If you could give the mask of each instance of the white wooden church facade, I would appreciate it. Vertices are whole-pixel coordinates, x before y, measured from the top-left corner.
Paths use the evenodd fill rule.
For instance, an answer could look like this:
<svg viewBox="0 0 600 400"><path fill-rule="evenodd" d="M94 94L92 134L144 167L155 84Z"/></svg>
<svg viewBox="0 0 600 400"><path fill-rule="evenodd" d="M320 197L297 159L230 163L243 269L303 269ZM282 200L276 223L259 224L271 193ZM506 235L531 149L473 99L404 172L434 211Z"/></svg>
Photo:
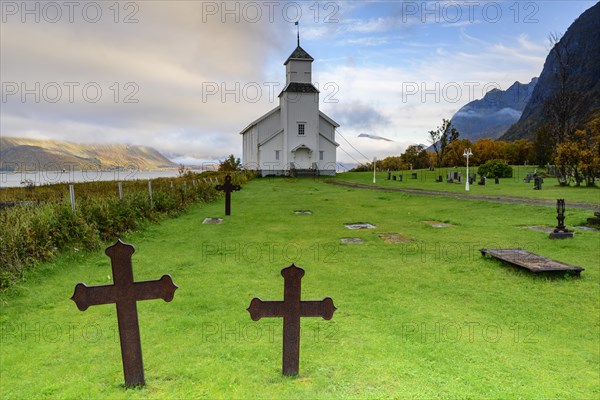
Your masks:
<svg viewBox="0 0 600 400"><path fill-rule="evenodd" d="M298 43L297 47L285 62L286 72L286 84L279 96L279 106L267 113L250 124L240 133L243 137L243 164L246 169L257 170L263 175L298 175L302 174L335 175L336 167L336 149L338 145L335 140L336 129L340 125L319 110L319 91L312 83L312 64L314 60Z"/></svg>

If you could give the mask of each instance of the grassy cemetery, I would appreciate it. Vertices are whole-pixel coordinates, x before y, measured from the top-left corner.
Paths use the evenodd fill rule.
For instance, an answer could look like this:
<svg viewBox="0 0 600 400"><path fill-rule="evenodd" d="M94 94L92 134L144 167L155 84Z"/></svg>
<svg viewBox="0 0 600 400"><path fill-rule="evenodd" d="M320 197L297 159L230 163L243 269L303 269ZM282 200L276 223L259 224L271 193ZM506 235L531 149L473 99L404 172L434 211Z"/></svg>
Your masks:
<svg viewBox="0 0 600 400"><path fill-rule="evenodd" d="M136 301L146 385L125 387L115 304L94 305L92 296L81 300L93 305L81 312L71 298L79 281L89 286L112 285L111 259L104 252L118 237L105 238L96 250L84 250L67 245L53 257L29 269L1 295L0 392L3 398L110 399L255 398L554 398L591 399L600 396L599 370L600 312L600 231L582 228L600 202L600 189L559 186L554 178L545 178L541 191L522 181L532 167L517 167L513 177L471 186L467 193L463 183L446 183L447 171L395 171L396 181L379 171L374 185L372 172L338 174L336 178L256 178L242 184L241 190L231 193L231 216L225 216L224 196L212 201L196 201L179 213L138 226L119 238L136 248L132 258L134 281L153 281L168 273L177 287L172 299ZM301 317L299 375L282 377L282 318L266 316L254 322L248 309L253 298L269 301L284 300L284 280L281 271L292 264L303 269L301 300L321 300L330 296L336 309L331 318ZM519 248L584 269L579 277L569 273L536 274L481 254L480 249ZM551 240L547 234L557 223L556 200L565 199L565 225L576 232L571 239ZM438 195L401 192L394 189L436 191ZM329 181L381 188L377 190L337 185ZM506 196L521 198L511 204L494 201ZM353 224L370 224L367 229L351 229Z"/></svg>

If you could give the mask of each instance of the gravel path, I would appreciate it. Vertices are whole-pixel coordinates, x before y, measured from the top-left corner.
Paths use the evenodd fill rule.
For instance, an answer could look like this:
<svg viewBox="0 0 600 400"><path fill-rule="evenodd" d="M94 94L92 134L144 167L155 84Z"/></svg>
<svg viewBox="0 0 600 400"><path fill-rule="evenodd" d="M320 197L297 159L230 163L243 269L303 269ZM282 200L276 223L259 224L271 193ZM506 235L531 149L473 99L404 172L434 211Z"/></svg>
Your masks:
<svg viewBox="0 0 600 400"><path fill-rule="evenodd" d="M399 192L411 194L462 199L477 200L501 203L547 206L556 206L556 200L540 199L506 196L486 196L449 192L418 189L396 188L388 188L344 181L331 180L327 180L326 183L334 185L360 189L364 189L393 192ZM595 211L600 211L600 204L581 202L569 202L567 207L572 208L583 209Z"/></svg>

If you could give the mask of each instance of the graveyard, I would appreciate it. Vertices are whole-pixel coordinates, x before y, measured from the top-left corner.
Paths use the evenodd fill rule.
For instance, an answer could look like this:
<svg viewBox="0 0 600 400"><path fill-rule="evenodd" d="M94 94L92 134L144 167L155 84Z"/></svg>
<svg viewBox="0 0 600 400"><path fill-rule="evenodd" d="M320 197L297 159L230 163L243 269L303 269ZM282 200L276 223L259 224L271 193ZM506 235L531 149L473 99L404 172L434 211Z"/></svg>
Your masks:
<svg viewBox="0 0 600 400"><path fill-rule="evenodd" d="M598 377L600 328L598 321L600 298L597 287L600 276L600 231L580 228L593 213L591 209L568 207L572 203L599 205L600 190L559 186L546 178L542 190L533 190L533 182L524 183L525 169L495 185L493 178L484 186L472 185L467 198L454 198L452 194L465 193L464 184L435 182L437 171L405 171L403 182L387 180L387 172L377 172L377 187L451 192L435 196L332 185L324 178L258 178L242 184L241 190L231 192L230 216L224 211L224 197L209 203L196 203L175 218L162 220L119 238L136 249L131 258L134 281L152 281L168 274L177 288L172 298L136 302L146 385L125 387L115 304L97 303L82 313L70 298L81 281L90 287L113 284L111 261L104 249L115 244L117 237L98 251L66 251L35 269L3 295L1 308L0 391L3 398L166 398L596 398L600 392ZM274 316L284 296L284 269L293 265L303 269L301 299L307 301L333 300L311 316L301 318L298 374L282 374L282 318ZM536 274L481 254L481 249L519 248L584 269L580 274ZM557 224L554 201L565 198L565 225L576 233L570 239L551 240L546 232ZM373 186L373 172L340 174L332 180ZM479 196L514 196L533 201L508 204L484 200ZM260 310L256 296L271 307Z"/></svg>

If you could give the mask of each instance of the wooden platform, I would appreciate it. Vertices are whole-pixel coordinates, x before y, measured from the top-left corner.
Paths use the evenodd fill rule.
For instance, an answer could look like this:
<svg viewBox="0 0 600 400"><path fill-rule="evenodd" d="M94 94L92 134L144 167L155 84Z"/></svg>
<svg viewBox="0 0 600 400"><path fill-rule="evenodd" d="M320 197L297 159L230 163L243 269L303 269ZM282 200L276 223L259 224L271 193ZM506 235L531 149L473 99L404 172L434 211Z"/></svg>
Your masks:
<svg viewBox="0 0 600 400"><path fill-rule="evenodd" d="M479 250L484 256L487 255L520 267L525 268L535 274L546 272L560 272L573 271L578 277L581 271L586 270L583 268L578 266L574 266L561 262L537 255L528 251L519 248L511 249L487 249L483 248Z"/></svg>

